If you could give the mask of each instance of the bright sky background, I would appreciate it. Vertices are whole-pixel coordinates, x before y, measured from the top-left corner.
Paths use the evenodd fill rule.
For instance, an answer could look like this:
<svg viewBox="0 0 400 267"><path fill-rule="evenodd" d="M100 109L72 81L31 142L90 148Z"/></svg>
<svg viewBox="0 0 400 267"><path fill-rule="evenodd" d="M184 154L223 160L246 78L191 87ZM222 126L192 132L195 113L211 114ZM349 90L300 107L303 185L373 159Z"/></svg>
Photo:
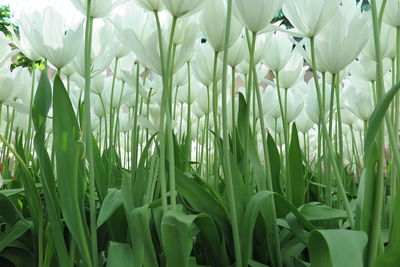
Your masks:
<svg viewBox="0 0 400 267"><path fill-rule="evenodd" d="M52 6L56 7L60 11L64 12L73 13L72 14L77 12L70 0L0 0L0 5L9 5L10 7L11 16L17 20L23 12L27 11L31 11L35 10L42 9L48 6Z"/></svg>

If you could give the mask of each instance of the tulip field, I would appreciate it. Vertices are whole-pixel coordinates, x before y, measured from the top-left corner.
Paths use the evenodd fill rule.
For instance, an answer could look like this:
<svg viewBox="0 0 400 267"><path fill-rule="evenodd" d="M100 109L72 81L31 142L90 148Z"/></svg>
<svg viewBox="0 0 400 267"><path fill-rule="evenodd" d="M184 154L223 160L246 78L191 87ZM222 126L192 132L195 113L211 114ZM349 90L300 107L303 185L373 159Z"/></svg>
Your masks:
<svg viewBox="0 0 400 267"><path fill-rule="evenodd" d="M34 0L7 0L10 17L0 25L0 267L206 267L364 267L400 267L400 0Z"/></svg>

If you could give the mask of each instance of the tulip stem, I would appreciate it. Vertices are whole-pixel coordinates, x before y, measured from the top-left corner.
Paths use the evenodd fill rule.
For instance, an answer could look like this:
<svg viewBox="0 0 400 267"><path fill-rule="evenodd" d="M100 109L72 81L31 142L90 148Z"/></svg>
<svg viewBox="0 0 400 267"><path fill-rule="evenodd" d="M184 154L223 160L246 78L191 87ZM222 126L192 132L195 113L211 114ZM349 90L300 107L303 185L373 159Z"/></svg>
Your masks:
<svg viewBox="0 0 400 267"><path fill-rule="evenodd" d="M136 87L135 102L134 112L133 117L134 121L132 134L131 139L132 139L131 144L131 171L132 179L135 179L138 157L138 142L137 133L139 128L138 127L138 118L139 114L138 110L139 106L139 83L140 67L139 62L136 62L136 79L135 83Z"/></svg>
<svg viewBox="0 0 400 267"><path fill-rule="evenodd" d="M227 77L229 45L229 39L231 27L232 9L232 0L227 0L227 16L225 33L223 61L222 88L222 119L223 125L222 129L223 135L223 162L224 168L225 180L227 187L229 203L230 217L232 225L232 229L234 242L234 248L236 260L236 267L247 266L247 262L242 262L241 246L240 245L239 227L237 215L235 195L232 176L230 160L229 141L228 130L227 107ZM219 137L217 141L219 143Z"/></svg>
<svg viewBox="0 0 400 267"><path fill-rule="evenodd" d="M219 53L215 52L214 56L213 71L213 92L212 97L213 113L214 135L214 173L215 185L217 185L218 184L219 168L218 160L220 136L218 121L218 90L217 81L218 57Z"/></svg>
<svg viewBox="0 0 400 267"><path fill-rule="evenodd" d="M384 160L385 156L384 145L384 124L379 129L378 135L376 140L378 152L378 161L375 178L373 182L373 194L372 205L368 207L372 216L370 217L371 221L367 222L366 229L361 229L366 231L369 235L367 251L367 266L372 266L377 255L380 241L381 221L383 201L384 179L383 175L384 169ZM385 92L383 77L383 71L380 38L380 25L377 10L376 0L371 0L370 2L371 6L373 33L375 47L376 63L377 61L376 70L376 87L377 101L379 101L383 96ZM365 161L368 162L368 159L370 152L367 152ZM384 8L380 9L382 13ZM371 126L375 128L375 125Z"/></svg>
<svg viewBox="0 0 400 267"><path fill-rule="evenodd" d="M231 67L232 77L231 99L232 119L231 117L232 125L232 138L233 150L234 158L236 161L237 153L236 134L236 124L235 119L236 121L235 110L235 89L236 91L235 85L236 87L235 80L236 76L235 75L236 70L235 66L233 66Z"/></svg>
<svg viewBox="0 0 400 267"><path fill-rule="evenodd" d="M186 144L187 167L188 172L190 169L191 153L192 149L191 128L191 75L190 62L187 62L187 66L188 86L188 101L187 106L188 104L187 115L187 119Z"/></svg>
<svg viewBox="0 0 400 267"><path fill-rule="evenodd" d="M165 101L166 109L166 125L167 137L169 165L169 179L171 199L171 203L172 209L176 209L176 197L175 174L175 165L174 146L172 126L172 120L171 116L172 106L172 81L174 64L174 60L175 46L174 47L173 42L177 21L178 18L174 16L173 18L171 32L169 42L167 62L166 77L164 89L167 89L167 93ZM164 127L164 125L161 126Z"/></svg>
<svg viewBox="0 0 400 267"><path fill-rule="evenodd" d="M87 264L89 265L98 266L98 252L97 241L96 212L95 189L94 175L92 138L91 125L91 105L90 101L91 63L91 50L92 42L93 22L93 18L90 14L92 4L92 0L87 0L86 28L85 33L85 62L85 80L84 103L84 115L82 127L83 136L86 143L86 157L88 162L89 172L89 196L90 218L91 243L92 253L92 262Z"/></svg>
<svg viewBox="0 0 400 267"><path fill-rule="evenodd" d="M30 97L29 116L27 134L25 144L26 157L27 156L30 154L31 143L30 136L31 138L32 126L32 109L34 98L35 78L35 64L36 63L32 62L32 73L31 92Z"/></svg>
<svg viewBox="0 0 400 267"><path fill-rule="evenodd" d="M269 191L274 192L271 173L271 170L268 147L266 128L263 115L264 114L263 110L262 99L261 95L257 76L257 72L254 70L253 74L254 76L254 86L256 94L256 98L258 107L258 111L260 115L260 124L261 132L263 147L265 170L266 182L265 188L259 188L259 190L263 190L267 189ZM272 245L268 245L271 255L275 256L270 258L274 264L271 265L281 267L282 265L282 258L280 246L279 231L277 221L275 206L275 202L274 197L271 197L271 202L268 202L266 209L271 216L267 219L268 225L272 224ZM285 151L285 154L288 154L288 151ZM272 250L274 250L274 254L273 255Z"/></svg>
<svg viewBox="0 0 400 267"><path fill-rule="evenodd" d="M282 124L284 136L285 153L284 158L285 156L285 164L286 168L284 168L285 170L286 186L286 196L289 202L293 201L292 200L291 183L290 179L289 152L289 137L286 113L287 109L287 89L283 89L285 90L285 103L283 103L280 89L279 78L279 71L275 72L277 89L279 106L280 108Z"/></svg>
<svg viewBox="0 0 400 267"><path fill-rule="evenodd" d="M167 190L166 180L165 153L166 147L164 119L165 107L165 100L167 92L166 85L165 61L164 60L164 52L161 26L159 18L158 11L153 12L155 13L159 43L159 47L161 66L163 81L163 87L161 104L160 115L159 135L160 145L160 176L159 174L161 189L161 195L163 211L164 213L168 211Z"/></svg>
<svg viewBox="0 0 400 267"><path fill-rule="evenodd" d="M310 37L311 49L312 65L312 69L314 77L314 81L316 90L319 109L319 113L324 142L325 142L328 150L329 156L333 159L335 158L335 154L333 146L326 127L324 112L322 104L322 100L319 82L318 79L316 63L315 56L315 46L314 37ZM340 172L337 165L336 161L332 160L334 175L336 181L338 185L338 190L340 195L344 202L345 209L348 217L349 222L352 227L354 226L354 222L353 213L351 208L340 176Z"/></svg>

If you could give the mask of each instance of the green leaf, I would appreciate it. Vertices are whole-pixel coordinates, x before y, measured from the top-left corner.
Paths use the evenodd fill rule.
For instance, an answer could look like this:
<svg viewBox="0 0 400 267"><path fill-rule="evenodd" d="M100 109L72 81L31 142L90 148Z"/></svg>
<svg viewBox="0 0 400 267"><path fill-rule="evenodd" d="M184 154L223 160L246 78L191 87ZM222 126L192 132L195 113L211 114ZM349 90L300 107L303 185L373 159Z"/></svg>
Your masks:
<svg viewBox="0 0 400 267"><path fill-rule="evenodd" d="M149 180L146 174L145 169L145 163L147 160L148 156L148 152L151 147L154 138L155 138L156 134L154 134L148 141L145 147L141 153L141 157L138 166L134 181L133 194L134 205L139 206L143 205L145 194L144 195L146 185L148 180Z"/></svg>
<svg viewBox="0 0 400 267"><path fill-rule="evenodd" d="M0 216L7 224L11 226L18 222L22 217L22 216L13 203L9 198L1 193L0 194Z"/></svg>
<svg viewBox="0 0 400 267"><path fill-rule="evenodd" d="M11 227L8 230L2 237L0 240L0 252L4 250L7 246L10 243L17 239L21 236L32 227L32 224L25 220L20 220L17 222Z"/></svg>
<svg viewBox="0 0 400 267"><path fill-rule="evenodd" d="M62 224L60 216L60 211L59 200L56 192L55 179L52 165L46 147L45 139L46 131L46 120L51 103L52 97L51 87L45 70L43 70L40 79L33 104L32 111L32 117L36 133L34 137L34 145L41 173L40 179L43 186L43 192L45 199L48 218L51 225L52 238L53 238L55 247L57 251L58 262L60 266L69 266L70 260L64 240L64 236Z"/></svg>
<svg viewBox="0 0 400 267"><path fill-rule="evenodd" d="M93 156L94 174L97 191L98 192L100 201L103 202L107 194L108 183L107 178L108 180L107 173L103 160L101 157L101 154L96 140L93 135L92 137L93 149Z"/></svg>
<svg viewBox="0 0 400 267"><path fill-rule="evenodd" d="M260 212L263 214L265 220L269 222L268 219L268 206L273 196L276 203L278 203L282 206L291 211L301 224L303 226L311 230L315 228L298 210L281 195L270 191L263 190L254 195L253 196L248 203L244 216L242 230L242 248L243 252L242 257L245 264L249 261L251 257L252 247L252 242L254 229L257 217ZM270 229L267 234L269 237L273 237L273 234Z"/></svg>
<svg viewBox="0 0 400 267"><path fill-rule="evenodd" d="M392 208L393 212L393 218L390 235L389 245L385 253L377 257L375 263L374 261L374 266L377 267L383 266L388 267L398 267L400 260L400 252L399 254L400 248L400 189L398 189Z"/></svg>
<svg viewBox="0 0 400 267"><path fill-rule="evenodd" d="M347 230L313 230L311 233L309 243L309 250L312 266L319 267L364 267L363 258L364 249L367 243L367 236L364 232Z"/></svg>
<svg viewBox="0 0 400 267"><path fill-rule="evenodd" d="M306 219L310 221L323 220L333 220L346 219L347 215L345 211L339 209L335 209L323 204L317 203L313 202L315 203L307 203L303 205L299 208L299 211L304 215Z"/></svg>
<svg viewBox="0 0 400 267"><path fill-rule="evenodd" d="M158 265L157 259L150 231L150 227L149 214L150 210L148 206L142 206L144 207L135 208L131 211L130 215L131 225L132 235L134 239L132 240L133 246L133 250L134 262L137 266L152 267L157 267Z"/></svg>
<svg viewBox="0 0 400 267"><path fill-rule="evenodd" d="M121 205L122 205L123 201L122 191L114 188L113 189L109 189L109 192L105 198L102 204L98 217L97 224L97 228L98 228L104 224Z"/></svg>
<svg viewBox="0 0 400 267"><path fill-rule="evenodd" d="M78 148L79 132L79 128L71 102L60 77L57 74L54 81L53 108L53 121L54 145L57 168L58 189L60 197L60 205L67 226L75 240L84 258L88 265L92 265L89 249L89 231L81 208L83 205L79 190L82 190L82 181L78 179L83 177L79 175L79 168L81 152Z"/></svg>
<svg viewBox="0 0 400 267"><path fill-rule="evenodd" d="M176 168L176 184L178 192L186 199L195 210L209 214L213 218L223 227L224 226L229 225L229 221L227 215L223 206L213 195L206 191L204 186L201 185L196 181L188 174L183 173Z"/></svg>
<svg viewBox="0 0 400 267"><path fill-rule="evenodd" d="M367 130L366 137L364 142L365 150L365 155L369 155L373 144L377 135L379 129L381 125L384 120L384 117L390 105L400 88L400 82L396 83L383 97L376 106L373 112L370 117L368 125L369 125Z"/></svg>
<svg viewBox="0 0 400 267"><path fill-rule="evenodd" d="M261 163L258 152L257 147L255 140L251 138L249 125L247 116L245 116L248 108L244 98L242 94L239 94L239 110L238 125L240 125L239 130L239 140L242 146L248 148L247 159L253 168L255 181L259 190L263 190L266 189L266 178L265 171ZM246 128L248 132L247 141L246 143Z"/></svg>
<svg viewBox="0 0 400 267"><path fill-rule="evenodd" d="M291 140L289 150L289 160L290 182L292 199L292 203L297 207L301 206L304 202L305 198L305 180L303 164L302 159L302 153L299 142L296 124L293 124L292 129Z"/></svg>
<svg viewBox="0 0 400 267"><path fill-rule="evenodd" d="M193 220L197 217L194 215L187 215L180 211L176 210L170 210L164 214L161 224L161 234L163 247L166 259L166 266L169 267L189 267L189 262L190 254L193 246L192 227Z"/></svg>
<svg viewBox="0 0 400 267"><path fill-rule="evenodd" d="M124 243L112 242L110 242L108 249L107 267L131 267L133 262L133 258L132 251L129 245Z"/></svg>
<svg viewBox="0 0 400 267"><path fill-rule="evenodd" d="M283 191L281 186L280 177L280 168L281 170L280 161L280 156L274 140L272 136L268 133L267 142L269 157L270 166L274 166L271 168L271 172L273 187L273 191L275 192L283 195Z"/></svg>

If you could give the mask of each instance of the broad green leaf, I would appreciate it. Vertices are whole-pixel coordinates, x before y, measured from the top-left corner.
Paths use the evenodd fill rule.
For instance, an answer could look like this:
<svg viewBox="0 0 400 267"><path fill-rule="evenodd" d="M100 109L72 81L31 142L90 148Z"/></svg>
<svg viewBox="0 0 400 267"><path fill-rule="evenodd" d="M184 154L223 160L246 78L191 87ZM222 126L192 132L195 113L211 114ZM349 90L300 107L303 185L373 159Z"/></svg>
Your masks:
<svg viewBox="0 0 400 267"><path fill-rule="evenodd" d="M374 261L374 266L377 267L383 266L388 267L398 267L400 260L400 203L400 189L398 189L395 199L395 204L394 202L392 208L393 214L393 218L390 235L389 244L385 253L377 257L375 263Z"/></svg>
<svg viewBox="0 0 400 267"><path fill-rule="evenodd" d="M93 151L93 156L94 174L97 191L98 192L100 201L103 202L107 194L107 190L108 184L107 179L107 174L99 148L95 138L92 135Z"/></svg>
<svg viewBox="0 0 400 267"><path fill-rule="evenodd" d="M110 242L108 249L108 254L106 267L132 267L133 259L132 251L130 246L128 244L115 242Z"/></svg>
<svg viewBox="0 0 400 267"><path fill-rule="evenodd" d="M167 267L189 267L189 262L190 254L193 246L192 227L193 220L197 217L194 215L187 215L180 211L176 210L171 210L163 215L161 226L161 233L163 248L165 254Z"/></svg>
<svg viewBox="0 0 400 267"><path fill-rule="evenodd" d="M79 191L82 184L82 176L79 176L79 165L81 161L82 152L78 147L83 145L78 143L79 137L79 128L71 102L62 82L57 74L54 81L53 106L53 121L54 145L57 168L58 189L60 197L60 205L67 226L75 240L80 250L85 261L92 265L91 261L89 245L89 231L83 214L81 209L82 205Z"/></svg>
<svg viewBox="0 0 400 267"><path fill-rule="evenodd" d="M7 224L11 226L13 225L21 219L22 219L22 216L13 203L9 198L1 193L0 194L0 216Z"/></svg>
<svg viewBox="0 0 400 267"><path fill-rule="evenodd" d="M51 162L46 147L45 139L46 131L46 120L51 103L52 97L51 86L48 80L46 70L44 70L41 75L38 87L35 96L32 109L32 117L36 133L34 137L34 147L36 152L41 173L40 179L42 183L48 217L51 227L52 236L56 250L57 250L58 262L60 266L68 266L70 261L64 239L64 234L60 214L59 200L56 192L55 179Z"/></svg>
<svg viewBox="0 0 400 267"><path fill-rule="evenodd" d="M180 171L176 168L176 184L178 192L182 195L195 210L209 214L213 218L223 227L229 224L228 218L224 208L221 203L214 198L210 193L206 191L204 186L202 186L193 179L189 174L185 174Z"/></svg>
<svg viewBox="0 0 400 267"><path fill-rule="evenodd" d="M303 205L299 208L299 211L304 215L306 219L310 221L323 220L333 220L346 219L347 215L345 211L339 209L335 209L323 204L317 203L313 202L315 203L307 203Z"/></svg>
<svg viewBox="0 0 400 267"><path fill-rule="evenodd" d="M121 206L123 202L123 198L122 191L114 188L113 189L109 189L109 191L102 204L98 217L97 224L97 228L98 228L104 224L120 206Z"/></svg>
<svg viewBox="0 0 400 267"><path fill-rule="evenodd" d="M148 156L148 152L156 135L154 134L149 140L146 145L141 154L141 156L137 170L137 172L135 176L134 177L133 195L134 205L136 206L140 206L144 204L143 201L144 203L145 193L144 195L146 185L148 180L147 177L145 169L145 163L147 160Z"/></svg>
<svg viewBox="0 0 400 267"><path fill-rule="evenodd" d="M303 227L310 230L315 229L315 227L290 203L283 196L273 192L269 191L263 190L254 195L250 200L247 206L244 214L244 218L242 230L242 252L243 262L246 264L251 257L252 243L254 228L257 217L260 212L262 213L264 217L268 215L268 209L265 209L271 201L271 198L274 197L275 203L279 203L294 214ZM267 235L272 237L273 233L269 232Z"/></svg>
<svg viewBox="0 0 400 267"><path fill-rule="evenodd" d="M202 213L204 214L199 214L196 218L194 222L200 231L198 235L198 239L204 242L203 245L205 251L209 254L211 259L208 263L212 266L228 266L228 258L225 247L223 243L223 239L220 236L217 226L212 218L208 214Z"/></svg>
<svg viewBox="0 0 400 267"><path fill-rule="evenodd" d="M366 156L370 154L370 150L373 145L379 129L381 125L384 120L384 117L390 105L400 88L400 82L396 83L384 96L379 102L376 106L373 112L370 117L368 124L369 125L366 133L366 137L364 142L365 150L365 154Z"/></svg>
<svg viewBox="0 0 400 267"><path fill-rule="evenodd" d="M242 146L248 149L247 159L250 163L253 169L254 173L253 177L254 177L256 183L259 190L266 190L266 178L265 171L262 165L257 151L257 147L254 139L251 138L248 121L246 114L248 107L246 102L242 94L239 94L239 115L238 119L239 131L239 140ZM248 138L246 143L246 128L248 132Z"/></svg>
<svg viewBox="0 0 400 267"><path fill-rule="evenodd" d="M299 142L296 124L293 124L292 129L291 140L289 150L289 166L288 168L290 172L290 182L292 199L292 203L297 207L301 206L304 202L305 198L305 188L304 171L302 157L302 153Z"/></svg>
<svg viewBox="0 0 400 267"><path fill-rule="evenodd" d="M367 243L367 236L364 232L348 230L312 230L309 241L309 250L312 266L319 267L364 267L363 258L364 249Z"/></svg>
<svg viewBox="0 0 400 267"><path fill-rule="evenodd" d="M7 246L8 244L17 239L21 236L32 227L32 223L29 222L25 220L20 220L10 227L2 237L0 240L0 252L4 250Z"/></svg>
<svg viewBox="0 0 400 267"><path fill-rule="evenodd" d="M143 206L141 207L135 208L131 211L130 215L130 219L132 223L133 239L132 241L133 245L133 249L134 263L139 264L136 266L153 267L157 267L158 263L150 231L150 225L149 214L150 210L148 206Z"/></svg>
<svg viewBox="0 0 400 267"><path fill-rule="evenodd" d="M280 180L280 168L281 170L280 161L280 156L274 140L272 136L269 133L267 139L267 144L269 152L269 160L271 168L271 172L273 187L273 191L275 192L283 195L283 193Z"/></svg>

